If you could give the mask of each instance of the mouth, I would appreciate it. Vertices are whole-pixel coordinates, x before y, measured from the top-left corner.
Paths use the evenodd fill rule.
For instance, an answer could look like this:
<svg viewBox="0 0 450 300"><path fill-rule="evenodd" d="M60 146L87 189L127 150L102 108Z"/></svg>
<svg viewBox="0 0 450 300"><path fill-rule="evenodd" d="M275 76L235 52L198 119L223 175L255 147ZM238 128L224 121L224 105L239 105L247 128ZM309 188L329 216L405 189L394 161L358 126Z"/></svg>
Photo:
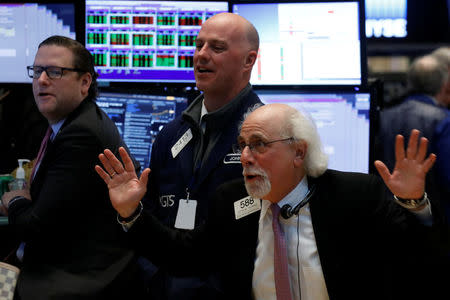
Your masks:
<svg viewBox="0 0 450 300"><path fill-rule="evenodd" d="M210 69L202 67L197 67L196 70L197 73L204 74L208 73L212 73L214 72Z"/></svg>
<svg viewBox="0 0 450 300"><path fill-rule="evenodd" d="M39 92L38 95L38 97L42 97L55 96L53 94L45 92Z"/></svg>
<svg viewBox="0 0 450 300"><path fill-rule="evenodd" d="M263 178L263 175L259 174L253 174L245 173L244 175L243 173L245 181L249 181L258 180Z"/></svg>

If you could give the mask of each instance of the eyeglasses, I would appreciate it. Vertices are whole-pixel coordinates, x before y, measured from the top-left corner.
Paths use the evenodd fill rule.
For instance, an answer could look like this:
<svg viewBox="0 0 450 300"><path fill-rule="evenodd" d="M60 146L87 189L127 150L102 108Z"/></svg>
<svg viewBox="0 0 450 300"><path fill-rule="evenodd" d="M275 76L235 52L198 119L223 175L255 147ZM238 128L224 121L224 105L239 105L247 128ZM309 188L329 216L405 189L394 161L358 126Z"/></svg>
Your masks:
<svg viewBox="0 0 450 300"><path fill-rule="evenodd" d="M47 67L39 66L27 66L28 76L31 78L37 79L40 78L41 74L45 71L47 75L50 79L60 79L63 75L64 71L81 72L87 72L85 71L80 69L74 68L70 68L51 66L45 66Z"/></svg>
<svg viewBox="0 0 450 300"><path fill-rule="evenodd" d="M296 139L293 137L288 137L290 138L281 139L265 142L261 141L261 140L249 143L241 142L237 144L233 145L233 149L234 153L242 153L244 149L248 146L251 152L254 153L260 153L258 154L264 153L267 149L267 145L277 142L293 141Z"/></svg>

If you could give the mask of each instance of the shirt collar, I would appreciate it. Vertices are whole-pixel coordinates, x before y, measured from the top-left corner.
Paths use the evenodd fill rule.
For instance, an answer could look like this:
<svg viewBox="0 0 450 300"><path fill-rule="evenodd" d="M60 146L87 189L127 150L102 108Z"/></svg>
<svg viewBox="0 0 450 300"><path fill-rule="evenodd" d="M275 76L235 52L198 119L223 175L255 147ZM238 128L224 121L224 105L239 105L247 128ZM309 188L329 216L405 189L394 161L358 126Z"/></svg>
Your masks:
<svg viewBox="0 0 450 300"><path fill-rule="evenodd" d="M204 98L202 101L201 113L200 120L207 114L208 114L208 111L204 103Z"/></svg>
<svg viewBox="0 0 450 300"><path fill-rule="evenodd" d="M58 133L60 129L64 123L66 119L62 119L56 123L50 125L52 129L53 132L50 138L51 140L52 142Z"/></svg>
<svg viewBox="0 0 450 300"><path fill-rule="evenodd" d="M293 190L280 201L279 200L278 204L280 208L287 204L288 204L292 207L294 207L307 195L308 191L308 183L307 178L305 175L303 178ZM261 217L263 219L268 210L271 204L271 202L267 200L262 200Z"/></svg>

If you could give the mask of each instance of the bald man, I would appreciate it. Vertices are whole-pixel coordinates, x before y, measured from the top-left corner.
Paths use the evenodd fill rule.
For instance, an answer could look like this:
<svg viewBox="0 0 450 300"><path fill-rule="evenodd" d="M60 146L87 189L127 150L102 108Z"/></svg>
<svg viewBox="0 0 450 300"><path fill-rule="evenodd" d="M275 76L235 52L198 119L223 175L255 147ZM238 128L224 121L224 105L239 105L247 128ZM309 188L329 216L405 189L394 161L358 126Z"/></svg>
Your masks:
<svg viewBox="0 0 450 300"><path fill-rule="evenodd" d="M208 217L208 208L211 196L219 184L241 176L242 170L238 155L233 153L232 148L238 134L238 124L249 107L261 103L258 97L253 91L249 83L251 71L256 59L259 46L258 33L252 24L242 17L231 13L220 13L204 22L195 42L196 47L194 55L194 71L197 88L203 92L179 117L164 127L153 144L150 167L153 171L150 176L148 186L148 193L142 202L144 207L152 212L165 224L171 227L191 229L205 222ZM146 276L152 299L172 299L177 300L200 299L211 299L215 297L214 288L207 278L175 278L167 276L163 269L156 273L156 268L141 260L141 264L147 269ZM186 201L181 199L191 199L188 206Z"/></svg>
<svg viewBox="0 0 450 300"><path fill-rule="evenodd" d="M291 107L281 104L270 104L257 109L246 118L242 125L237 145L240 150L244 177L225 184L218 188L210 218L204 226L192 231L171 230L160 223L148 212L143 212L130 225L128 233L139 249L157 263L176 273L184 274L216 272L220 274L222 295L214 299L294 299L311 300L334 299L415 299L424 286L429 297L434 291L428 291L427 279L434 274L427 274L421 277L415 275L422 260L427 255L425 237L430 228L424 225L432 223L431 208L425 192L424 177L435 161L434 154L426 158L427 139L418 140L419 132L413 131L406 152L403 147L403 139L399 136L396 142L398 163L392 175L381 161L377 161L376 166L385 183L396 197L389 196L380 178L370 175L327 170L327 157L323 152L317 130L311 119ZM146 169L138 180L126 151L119 150L125 166L108 150L100 155L104 169L96 165L96 170L108 186L112 203L120 216L127 218L138 210L140 200L146 190L147 178L150 170ZM285 251L287 270L284 282L275 277L273 221L279 222L286 239ZM406 271L398 266L408 266L403 258L414 252L414 264ZM418 280L420 285L405 286L411 279ZM397 287L406 293L396 294ZM279 216L271 220L276 211Z"/></svg>

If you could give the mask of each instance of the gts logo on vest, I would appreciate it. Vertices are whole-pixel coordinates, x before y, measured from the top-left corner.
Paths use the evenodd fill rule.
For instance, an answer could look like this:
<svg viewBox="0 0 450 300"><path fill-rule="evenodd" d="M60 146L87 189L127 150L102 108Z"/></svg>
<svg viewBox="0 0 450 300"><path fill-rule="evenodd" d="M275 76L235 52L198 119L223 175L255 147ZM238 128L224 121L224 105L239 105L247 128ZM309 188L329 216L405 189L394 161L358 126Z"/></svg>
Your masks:
<svg viewBox="0 0 450 300"><path fill-rule="evenodd" d="M164 195L159 197L159 200L162 207L172 207L174 204L175 195Z"/></svg>

